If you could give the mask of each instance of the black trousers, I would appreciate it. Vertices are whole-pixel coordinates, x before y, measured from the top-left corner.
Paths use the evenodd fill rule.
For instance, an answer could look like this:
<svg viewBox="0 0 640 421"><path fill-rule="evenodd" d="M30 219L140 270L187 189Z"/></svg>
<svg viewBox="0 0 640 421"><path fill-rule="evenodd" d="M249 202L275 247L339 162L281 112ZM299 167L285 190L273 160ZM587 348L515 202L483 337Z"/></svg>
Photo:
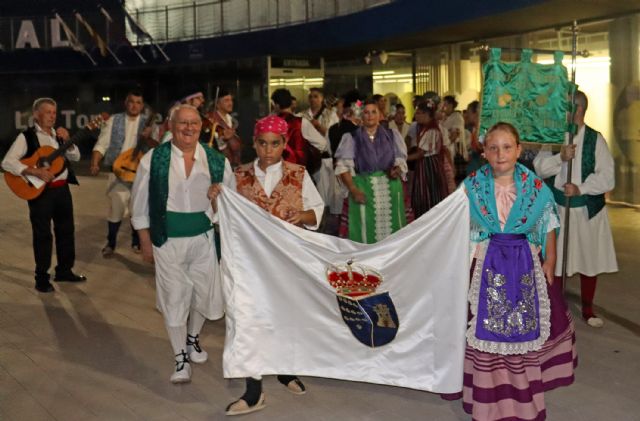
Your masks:
<svg viewBox="0 0 640 421"><path fill-rule="evenodd" d="M48 271L51 265L53 238L51 227L52 221L55 239L57 259L56 274L61 275L68 274L74 266L75 258L74 223L72 199L68 184L61 187L46 188L40 196L28 202L29 206L34 255L36 266L35 275L36 283L46 283L49 279Z"/></svg>

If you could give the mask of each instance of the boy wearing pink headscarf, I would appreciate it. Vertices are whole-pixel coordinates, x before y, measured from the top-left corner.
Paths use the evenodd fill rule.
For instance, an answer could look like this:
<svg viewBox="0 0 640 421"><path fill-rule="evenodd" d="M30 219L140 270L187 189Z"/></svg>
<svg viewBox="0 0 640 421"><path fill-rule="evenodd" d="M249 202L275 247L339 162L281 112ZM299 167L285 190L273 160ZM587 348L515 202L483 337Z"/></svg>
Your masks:
<svg viewBox="0 0 640 421"><path fill-rule="evenodd" d="M274 216L293 224L313 230L317 229L322 218L324 203L304 166L284 161L281 157L286 146L288 125L285 120L275 115L271 115L258 121L254 129L254 147L258 156L255 161L240 166L235 170L236 188L239 193ZM226 409L226 415L239 415L257 411L265 407L265 396L262 390L262 380L259 372L255 377L246 378L246 390L241 398L231 403ZM298 377L290 375L278 375L278 381L294 394L304 394L307 390ZM219 183L210 187L209 196L215 209L215 200L221 189Z"/></svg>

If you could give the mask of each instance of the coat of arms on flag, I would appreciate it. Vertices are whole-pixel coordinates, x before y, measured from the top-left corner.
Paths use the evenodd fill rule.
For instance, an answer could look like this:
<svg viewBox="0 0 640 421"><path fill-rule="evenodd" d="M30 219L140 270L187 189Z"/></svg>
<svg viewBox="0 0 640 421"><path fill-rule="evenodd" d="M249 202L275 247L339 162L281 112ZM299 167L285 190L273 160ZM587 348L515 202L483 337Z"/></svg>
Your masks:
<svg viewBox="0 0 640 421"><path fill-rule="evenodd" d="M336 296L342 319L350 329L355 338L363 344L372 347L378 347L389 343L395 338L399 325L398 316L394 305L388 292L375 292L383 281L382 275L374 269L359 265L354 265L352 260L348 260L345 265L331 265L326 272L327 279L336 291Z"/></svg>

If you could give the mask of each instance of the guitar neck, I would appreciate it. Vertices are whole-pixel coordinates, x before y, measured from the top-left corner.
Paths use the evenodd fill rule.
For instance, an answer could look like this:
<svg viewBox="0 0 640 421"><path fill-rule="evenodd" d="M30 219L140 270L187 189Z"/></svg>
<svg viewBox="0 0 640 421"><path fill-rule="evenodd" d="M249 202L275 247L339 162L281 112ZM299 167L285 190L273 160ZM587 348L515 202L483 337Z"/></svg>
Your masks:
<svg viewBox="0 0 640 421"><path fill-rule="evenodd" d="M152 138L151 135L147 136L143 136L142 132L153 125L156 119L157 114L154 111L147 119L144 124L138 135L137 144L136 142L135 150L139 152L143 150L145 146L153 148L159 145L159 142Z"/></svg>
<svg viewBox="0 0 640 421"><path fill-rule="evenodd" d="M47 160L50 162L61 156L66 153L66 151L78 142L86 132L88 130L84 127L74 134L68 141L61 144L57 150L47 157Z"/></svg>

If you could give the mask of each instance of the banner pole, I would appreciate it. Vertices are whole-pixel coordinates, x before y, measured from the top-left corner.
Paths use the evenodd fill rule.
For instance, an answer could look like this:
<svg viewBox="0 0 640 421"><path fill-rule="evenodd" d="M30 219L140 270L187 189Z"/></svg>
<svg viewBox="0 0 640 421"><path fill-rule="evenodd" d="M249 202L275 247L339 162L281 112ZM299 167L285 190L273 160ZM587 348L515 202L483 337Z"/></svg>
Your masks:
<svg viewBox="0 0 640 421"><path fill-rule="evenodd" d="M572 27L572 53L571 76L571 109L569 127L568 145L573 145L576 129L574 121L576 111L575 100L577 87L576 83L577 51L577 38L578 28L577 21L574 21ZM564 216L563 247L562 262L562 282L563 294L566 288L568 249L568 245L570 222L570 197L566 196L564 206L565 213ZM568 166L566 183L571 183L573 166L573 158L567 162Z"/></svg>

